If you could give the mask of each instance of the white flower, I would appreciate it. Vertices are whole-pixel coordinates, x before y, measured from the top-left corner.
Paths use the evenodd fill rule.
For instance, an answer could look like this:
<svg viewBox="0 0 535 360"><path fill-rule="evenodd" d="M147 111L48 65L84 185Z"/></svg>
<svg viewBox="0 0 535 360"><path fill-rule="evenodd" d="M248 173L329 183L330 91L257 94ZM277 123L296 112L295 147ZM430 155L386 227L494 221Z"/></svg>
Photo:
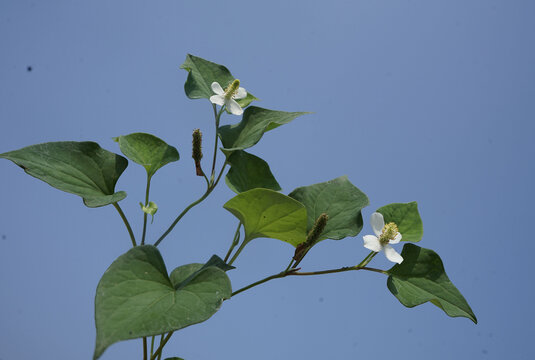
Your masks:
<svg viewBox="0 0 535 360"><path fill-rule="evenodd" d="M371 215L370 221L373 230L376 235L367 235L363 236L364 243L364 247L375 252L383 251L388 260L400 264L403 260L402 256L394 250L390 244L396 244L400 242L402 236L399 232L396 224L392 222L385 225L384 218L381 213L376 212Z"/></svg>
<svg viewBox="0 0 535 360"><path fill-rule="evenodd" d="M210 96L210 101L214 104L222 106L224 105L229 112L235 115L240 115L243 113L243 109L240 106L234 99L241 99L247 97L247 92L244 88L240 87L239 88L240 82L238 79L236 79L224 90L218 82L213 82L211 85L212 90L216 95Z"/></svg>

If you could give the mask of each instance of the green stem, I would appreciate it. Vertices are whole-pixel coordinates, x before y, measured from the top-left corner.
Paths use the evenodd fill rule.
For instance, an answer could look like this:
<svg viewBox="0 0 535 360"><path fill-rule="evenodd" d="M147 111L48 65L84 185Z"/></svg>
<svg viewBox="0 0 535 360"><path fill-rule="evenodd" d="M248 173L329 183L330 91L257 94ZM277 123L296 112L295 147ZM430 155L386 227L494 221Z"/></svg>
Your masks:
<svg viewBox="0 0 535 360"><path fill-rule="evenodd" d="M218 130L220 118L222 113L224 109L224 105L218 113L214 103L213 107L215 119L215 137L214 154L213 158L211 176L209 181L206 176L204 176L207 183L207 189L205 193L200 198L189 205L180 213L170 226L155 243L154 246L158 246L159 243L169 234L184 215L192 208L204 200L213 190L217 185L220 179L227 164L227 161L225 161L217 178L214 183L215 168L217 155L218 134Z"/></svg>
<svg viewBox="0 0 535 360"><path fill-rule="evenodd" d="M284 271L278 274L273 275L260 280L242 288L232 293L231 297L232 297L240 293L271 280L279 278L283 278L287 276L307 276L329 274L350 271L365 270L384 274L388 274L388 272L383 270L373 268L357 266L353 266L349 267L342 267L342 268L310 272L298 272L294 269L288 271Z"/></svg>
<svg viewBox="0 0 535 360"><path fill-rule="evenodd" d="M146 231L147 219L148 215L146 212L142 212L144 213L143 220L143 227L141 245L144 245L145 241ZM150 186L151 178L152 177L147 174L146 197L145 195L145 207L147 207L149 202L149 198Z"/></svg>
<svg viewBox="0 0 535 360"><path fill-rule="evenodd" d="M133 233L132 229L124 213L118 203L113 203L113 205L116 209L121 217L124 223L127 228L128 232L130 236L133 247L135 247L137 246L134 234Z"/></svg>
<svg viewBox="0 0 535 360"><path fill-rule="evenodd" d="M226 263L232 252L234 248L238 245L240 238L240 229L242 224L240 221L236 230L234 237L231 245L224 259L225 264Z"/></svg>
<svg viewBox="0 0 535 360"><path fill-rule="evenodd" d="M219 182L226 167L228 163L229 162L225 161L222 168L221 169L220 173L219 173L217 178L215 182L212 184L210 192L216 187Z"/></svg>
<svg viewBox="0 0 535 360"><path fill-rule="evenodd" d="M288 271L291 269L293 262L294 264L294 259L292 258L288 266L285 271L287 272Z"/></svg>
<svg viewBox="0 0 535 360"><path fill-rule="evenodd" d="M154 244L154 246L158 246L163 239L169 234L184 215L192 208L200 203L209 195L210 191L208 189L200 198L193 202L184 209L177 217L167 230L160 237Z"/></svg>
<svg viewBox="0 0 535 360"><path fill-rule="evenodd" d="M356 266L359 267L363 267L367 265L377 254L377 252L372 251Z"/></svg>
<svg viewBox="0 0 535 360"><path fill-rule="evenodd" d="M223 165L215 183L212 184L200 198L193 202L184 209L177 217L166 231L160 237L154 244L154 246L158 246L161 242L173 229L176 225L187 212L192 208L200 203L208 197L208 196L214 189L217 185L227 164L226 161Z"/></svg>
<svg viewBox="0 0 535 360"><path fill-rule="evenodd" d="M220 120L220 118L224 108L224 106L222 106L219 112L217 112L215 103L214 105L213 103L213 107L215 119L215 135L214 146L213 159L211 173L210 182L213 182L215 174L215 170L217 154L218 136L218 131Z"/></svg>
<svg viewBox="0 0 535 360"><path fill-rule="evenodd" d="M158 346L161 346L162 342L163 342L165 333L163 334L161 334L160 340L159 344L161 344ZM160 360L162 355L162 352L164 351L160 351L160 354L158 356L158 360ZM163 347L162 348L163 350Z"/></svg>
<svg viewBox="0 0 535 360"><path fill-rule="evenodd" d="M244 240L244 241L240 246L228 264L228 265L232 265L233 263L244 248L248 242Z"/></svg>
<svg viewBox="0 0 535 360"><path fill-rule="evenodd" d="M151 343L150 351L150 355L152 358L154 348L155 336L152 336Z"/></svg>
<svg viewBox="0 0 535 360"><path fill-rule="evenodd" d="M207 187L208 188L210 187L210 183L208 178L207 177L204 173L203 171L203 178L205 179Z"/></svg>
<svg viewBox="0 0 535 360"><path fill-rule="evenodd" d="M154 360L158 357L159 358L161 358L161 353L163 348L168 341L171 337L173 333L173 331L170 331L164 339L162 333L162 339L159 346L151 357L150 360Z"/></svg>
<svg viewBox="0 0 535 360"><path fill-rule="evenodd" d="M287 275L296 276L306 276L319 275L336 273L350 271L366 270L369 271L381 273L387 275L388 273L389 272L379 269L361 266L353 266L351 267L345 267L337 269L333 269L320 271L310 272L296 272L290 273Z"/></svg>
<svg viewBox="0 0 535 360"><path fill-rule="evenodd" d="M143 337L143 360L147 360L147 338L145 337Z"/></svg>

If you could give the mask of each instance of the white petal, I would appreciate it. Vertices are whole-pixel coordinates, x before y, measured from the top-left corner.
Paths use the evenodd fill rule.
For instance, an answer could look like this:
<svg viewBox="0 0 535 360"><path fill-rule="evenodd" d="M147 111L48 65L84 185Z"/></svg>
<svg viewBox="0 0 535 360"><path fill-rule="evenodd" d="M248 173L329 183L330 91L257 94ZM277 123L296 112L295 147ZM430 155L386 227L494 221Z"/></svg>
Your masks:
<svg viewBox="0 0 535 360"><path fill-rule="evenodd" d="M210 97L210 101L214 104L216 104L222 106L225 104L225 98L221 95L214 95Z"/></svg>
<svg viewBox="0 0 535 360"><path fill-rule="evenodd" d="M218 82L213 82L211 85L212 90L215 94L219 95L223 95L224 93L224 91Z"/></svg>
<svg viewBox="0 0 535 360"><path fill-rule="evenodd" d="M391 246L387 244L388 245L385 245L383 249L388 260L400 264L403 260L402 256L398 253Z"/></svg>
<svg viewBox="0 0 535 360"><path fill-rule="evenodd" d="M389 244L396 244L400 242L402 238L402 235L398 232L395 237L395 238L389 241Z"/></svg>
<svg viewBox="0 0 535 360"><path fill-rule="evenodd" d="M235 100L231 99L227 101L226 100L225 104L227 108L232 114L237 115L241 115L243 112L243 110Z"/></svg>
<svg viewBox="0 0 535 360"><path fill-rule="evenodd" d="M247 96L247 92L244 88L240 87L239 88L236 94L233 98L236 99L241 99L246 97Z"/></svg>
<svg viewBox="0 0 535 360"><path fill-rule="evenodd" d="M374 232L377 236L380 236L385 225L383 214L376 212L371 215L370 220L371 225Z"/></svg>
<svg viewBox="0 0 535 360"><path fill-rule="evenodd" d="M372 251L378 252L382 250L382 247L377 237L373 235L367 235L363 236L364 243L364 247Z"/></svg>

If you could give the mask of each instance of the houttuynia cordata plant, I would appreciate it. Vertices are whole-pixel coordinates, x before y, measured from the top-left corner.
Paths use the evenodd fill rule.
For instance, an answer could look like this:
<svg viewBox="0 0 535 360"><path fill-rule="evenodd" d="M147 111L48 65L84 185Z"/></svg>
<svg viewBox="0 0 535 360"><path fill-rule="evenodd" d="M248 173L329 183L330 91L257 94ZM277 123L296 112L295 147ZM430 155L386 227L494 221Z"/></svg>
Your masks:
<svg viewBox="0 0 535 360"><path fill-rule="evenodd" d="M198 199L184 208L161 236L150 241L146 236L148 216L154 217L158 209L157 204L149 199L151 179L161 167L179 160L178 150L152 134L135 133L114 138L124 157L102 148L96 143L67 141L43 143L4 153L0 157L10 160L26 172L58 189L80 196L87 207L114 206L126 227L133 247L115 260L104 273L97 287L95 300L96 342L93 358L98 359L110 345L123 340L141 338L144 359L161 359L163 349L175 331L207 320L234 296L269 281L290 276L310 276L351 271L371 271L386 275L388 289L405 307L413 307L429 301L451 317L466 317L476 323L476 317L465 299L449 279L439 256L433 251L416 245L423 237L423 227L416 202L387 204L373 212L369 219L363 219L361 210L369 204L367 196L344 176L321 183L299 187L285 196L266 161L246 151L261 140L264 134L294 120L307 113L271 110L251 105L257 99L226 67L188 54L181 68L188 72L184 91L190 99L207 99L213 110L216 133L210 161L203 161L202 134L199 128L192 133L192 156L196 174L206 182L206 190ZM227 186L237 194L222 206L236 217L236 230L227 254L212 255L206 263L185 264L169 272L158 248L188 211L205 200L219 184L224 173ZM242 288L233 290L228 273L246 245L257 238L269 238L281 240L295 247L294 255L285 269ZM374 234L362 236L364 247L371 251L360 262L333 269L302 271L298 264L319 241L356 237L362 229L364 221L370 221ZM143 166L147 173L146 196L140 206L143 216L142 233L136 236L119 204L127 195L124 191L116 191L115 187L129 160ZM386 270L370 267L370 262L380 252L396 265ZM222 115L241 120L230 125L219 126ZM394 248L401 242L406 242L400 254Z"/></svg>

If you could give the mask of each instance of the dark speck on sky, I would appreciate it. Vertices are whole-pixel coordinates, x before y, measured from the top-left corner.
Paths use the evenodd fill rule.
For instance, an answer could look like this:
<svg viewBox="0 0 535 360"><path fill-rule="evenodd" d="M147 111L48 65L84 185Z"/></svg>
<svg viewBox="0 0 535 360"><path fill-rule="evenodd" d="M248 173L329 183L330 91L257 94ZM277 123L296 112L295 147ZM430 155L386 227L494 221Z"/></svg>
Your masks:
<svg viewBox="0 0 535 360"><path fill-rule="evenodd" d="M31 72L33 70L32 66L27 66L26 70L27 68L27 72Z"/></svg>

